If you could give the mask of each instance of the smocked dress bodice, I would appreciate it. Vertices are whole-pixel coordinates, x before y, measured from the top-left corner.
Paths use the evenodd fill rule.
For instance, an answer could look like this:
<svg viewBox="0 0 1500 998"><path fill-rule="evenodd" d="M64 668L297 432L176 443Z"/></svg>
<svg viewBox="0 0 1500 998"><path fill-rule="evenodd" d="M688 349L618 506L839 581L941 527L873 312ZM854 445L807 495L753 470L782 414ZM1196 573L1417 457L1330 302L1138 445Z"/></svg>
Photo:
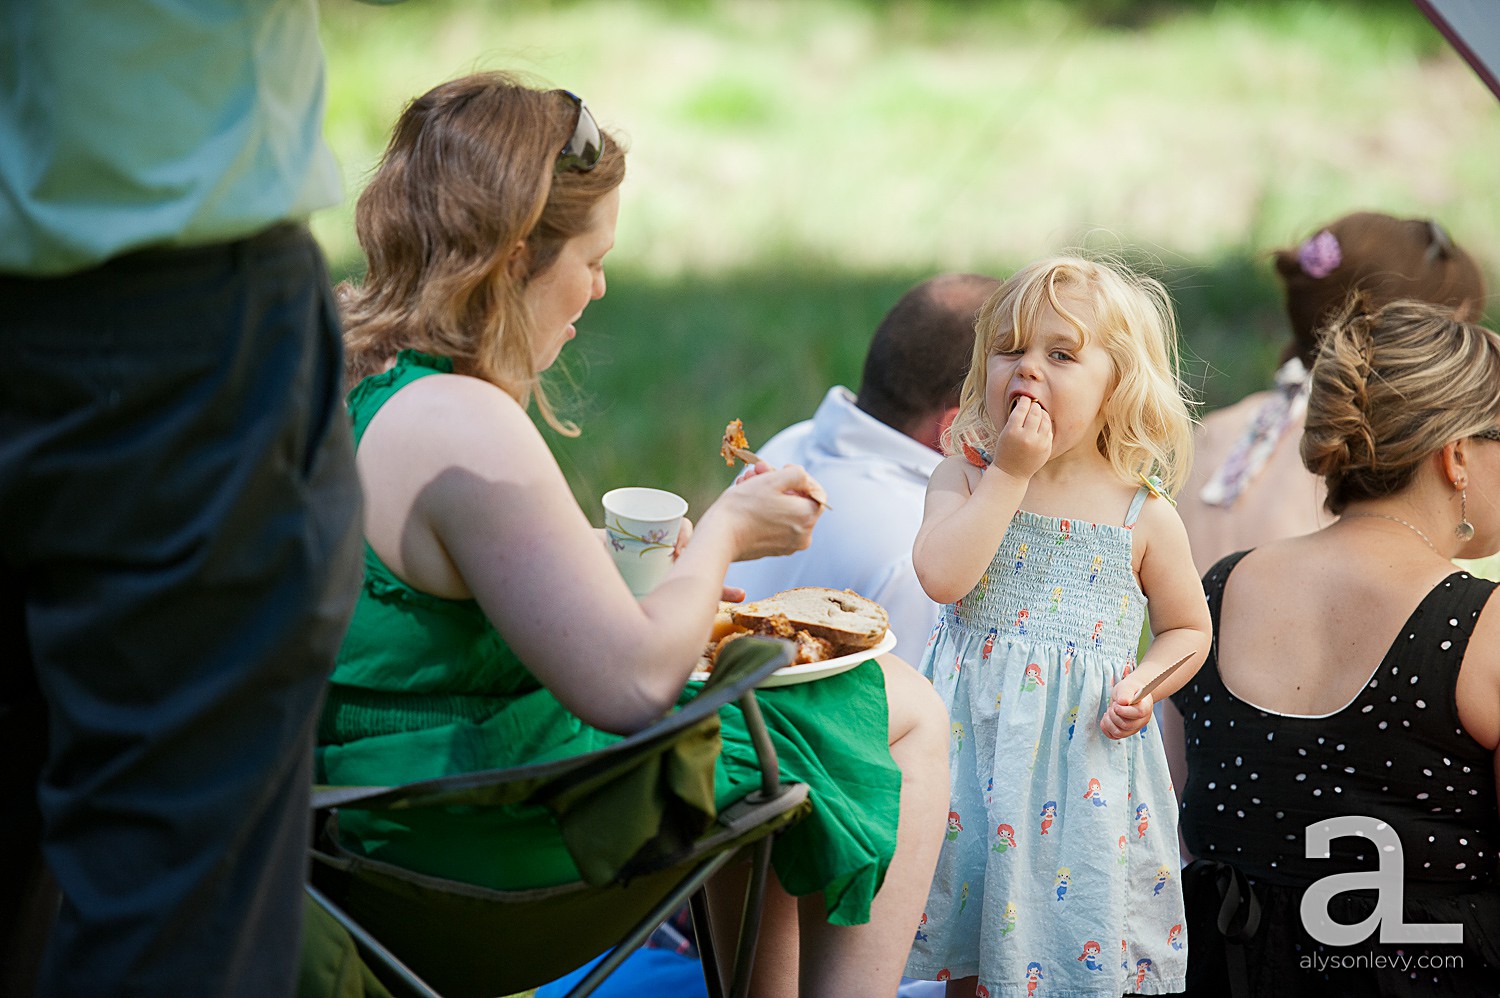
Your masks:
<svg viewBox="0 0 1500 998"><path fill-rule="evenodd" d="M995 643L1022 651L1031 649L1115 664L1134 662L1147 605L1132 569L1132 527L1049 517L1022 510L1015 514L986 572L972 591L943 611L943 626L985 639L993 632ZM1131 524L1139 507L1134 505L1127 515Z"/></svg>

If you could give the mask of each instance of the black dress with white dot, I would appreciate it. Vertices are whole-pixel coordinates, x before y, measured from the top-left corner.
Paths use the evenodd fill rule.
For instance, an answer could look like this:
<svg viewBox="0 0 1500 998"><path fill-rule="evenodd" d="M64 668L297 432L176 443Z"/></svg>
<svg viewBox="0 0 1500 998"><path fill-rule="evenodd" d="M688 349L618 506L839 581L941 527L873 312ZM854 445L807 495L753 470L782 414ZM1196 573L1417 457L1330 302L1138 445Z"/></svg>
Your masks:
<svg viewBox="0 0 1500 998"><path fill-rule="evenodd" d="M1500 995L1500 834L1494 756L1464 731L1457 713L1456 682L1473 626L1496 584L1456 571L1428 592L1356 696L1341 709L1321 716L1275 714L1233 696L1219 676L1217 639L1197 676L1171 698L1183 715L1188 768L1180 824L1187 846L1200 859L1184 871L1189 943L1189 993L1277 995ZM1307 886L1329 875L1379 869L1382 848L1387 865L1402 854L1403 920L1408 923L1460 923L1465 927L1463 944L1381 944L1378 932L1353 947L1325 946L1303 928L1299 904ZM1354 835L1332 839L1328 858L1306 858L1307 826L1344 815L1369 816L1397 833L1399 847ZM1330 916L1346 924L1362 923L1376 911L1375 890L1337 893L1329 904ZM1216 633L1226 579L1246 551L1222 559L1203 577Z"/></svg>

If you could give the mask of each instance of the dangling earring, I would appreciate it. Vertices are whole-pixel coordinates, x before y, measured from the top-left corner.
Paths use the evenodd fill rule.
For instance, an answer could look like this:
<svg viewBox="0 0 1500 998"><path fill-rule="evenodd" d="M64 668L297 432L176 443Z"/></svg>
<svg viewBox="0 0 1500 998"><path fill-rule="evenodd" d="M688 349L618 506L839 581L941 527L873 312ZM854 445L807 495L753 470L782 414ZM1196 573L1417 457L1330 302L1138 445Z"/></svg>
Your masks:
<svg viewBox="0 0 1500 998"><path fill-rule="evenodd" d="M1455 529L1456 536L1463 542L1471 541L1475 534L1475 527L1467 520L1466 509L1466 488L1460 488L1461 504L1460 520Z"/></svg>

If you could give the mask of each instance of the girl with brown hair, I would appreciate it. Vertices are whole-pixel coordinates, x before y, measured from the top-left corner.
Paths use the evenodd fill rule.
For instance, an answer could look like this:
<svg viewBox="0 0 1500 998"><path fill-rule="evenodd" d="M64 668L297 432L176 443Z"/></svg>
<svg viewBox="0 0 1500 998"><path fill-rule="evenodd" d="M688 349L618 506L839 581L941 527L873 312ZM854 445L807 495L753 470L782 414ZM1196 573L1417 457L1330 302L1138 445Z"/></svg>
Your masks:
<svg viewBox="0 0 1500 998"><path fill-rule="evenodd" d="M1448 306L1460 320L1478 321L1484 308L1485 284L1477 264L1436 221L1360 211L1345 215L1319 228L1300 243L1273 253L1274 270L1283 288L1291 336L1275 378L1275 386L1205 416L1195 437L1194 475L1181 495L1179 510L1189 532L1195 563L1201 573L1225 554L1278 538L1312 532L1329 521L1321 508L1321 482L1303 468L1297 452L1308 393L1308 371L1316 355L1321 329L1342 309L1351 292L1361 292L1372 307L1402 298Z"/></svg>

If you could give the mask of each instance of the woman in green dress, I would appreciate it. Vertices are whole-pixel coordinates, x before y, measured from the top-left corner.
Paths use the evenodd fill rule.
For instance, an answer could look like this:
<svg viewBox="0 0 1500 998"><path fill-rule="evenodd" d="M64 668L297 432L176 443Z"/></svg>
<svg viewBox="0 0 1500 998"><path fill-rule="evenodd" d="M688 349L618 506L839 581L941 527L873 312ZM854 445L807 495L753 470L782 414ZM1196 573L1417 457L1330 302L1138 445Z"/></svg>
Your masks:
<svg viewBox="0 0 1500 998"><path fill-rule="evenodd" d="M658 718L679 699L708 635L730 562L805 548L820 511L820 486L799 468L759 466L683 530L675 562L662 584L641 599L633 598L527 412L530 404L559 432L577 433L553 414L539 380L570 338L587 305L605 293L603 259L613 245L625 156L579 98L563 90L534 90L502 74L479 74L441 85L411 103L401 115L382 163L357 206L357 229L369 270L361 286L341 288L359 472L366 496L364 585L335 671L320 734L320 779L337 784L389 783L550 759L595 749ZM931 878L946 819L946 717L932 689L903 661L886 655L836 677L759 693L785 774L809 785L813 812L778 840L773 865L780 885L768 901L754 980L758 994L893 995ZM548 813L519 808L489 815L395 812L344 815L346 846L404 866L498 888L538 886L573 879L577 873ZM726 707L715 792L724 801L754 786L753 753L737 711Z"/></svg>

